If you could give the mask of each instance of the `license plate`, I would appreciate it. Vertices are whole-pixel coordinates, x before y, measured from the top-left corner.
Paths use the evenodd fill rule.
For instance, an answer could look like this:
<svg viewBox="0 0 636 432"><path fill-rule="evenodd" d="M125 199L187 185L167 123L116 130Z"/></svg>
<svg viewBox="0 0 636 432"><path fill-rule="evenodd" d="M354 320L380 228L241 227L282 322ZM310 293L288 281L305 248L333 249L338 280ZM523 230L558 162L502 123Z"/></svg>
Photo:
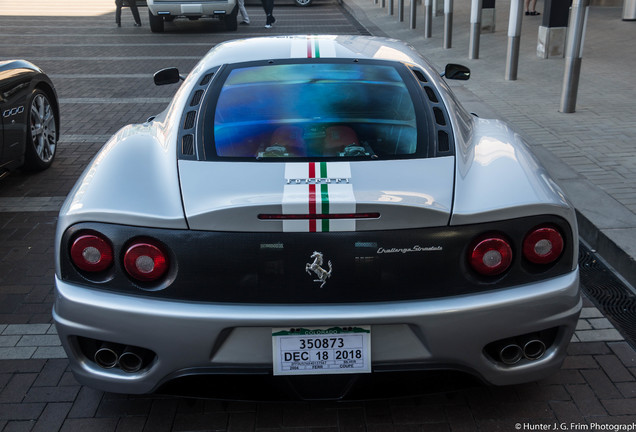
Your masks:
<svg viewBox="0 0 636 432"><path fill-rule="evenodd" d="M340 374L349 373L371 373L370 325L350 327L287 328L276 328L272 330L274 375Z"/></svg>

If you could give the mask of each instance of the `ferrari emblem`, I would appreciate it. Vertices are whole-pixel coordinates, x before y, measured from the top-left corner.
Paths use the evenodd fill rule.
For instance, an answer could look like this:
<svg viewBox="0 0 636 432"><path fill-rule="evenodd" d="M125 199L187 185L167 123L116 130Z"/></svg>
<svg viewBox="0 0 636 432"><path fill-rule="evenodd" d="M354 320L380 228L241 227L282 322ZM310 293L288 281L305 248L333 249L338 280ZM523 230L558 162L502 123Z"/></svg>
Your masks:
<svg viewBox="0 0 636 432"><path fill-rule="evenodd" d="M329 269L328 271L322 268L323 262L323 254L315 250L311 256L313 263L307 263L305 269L307 273L311 275L312 270L317 278L314 282L321 282L320 288L324 287L328 279L332 273L332 266L331 261L327 262Z"/></svg>

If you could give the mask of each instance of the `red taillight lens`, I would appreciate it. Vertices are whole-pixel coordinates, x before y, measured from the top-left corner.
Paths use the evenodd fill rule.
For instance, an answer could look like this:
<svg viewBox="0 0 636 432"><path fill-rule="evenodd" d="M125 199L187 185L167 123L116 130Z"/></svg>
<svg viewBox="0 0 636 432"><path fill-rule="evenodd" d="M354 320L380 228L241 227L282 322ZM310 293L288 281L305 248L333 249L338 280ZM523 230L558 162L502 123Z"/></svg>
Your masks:
<svg viewBox="0 0 636 432"><path fill-rule="evenodd" d="M90 272L99 272L109 268L113 260L113 249L106 237L98 233L86 233L77 237L73 242L70 249L70 253L73 264L83 271Z"/></svg>
<svg viewBox="0 0 636 432"><path fill-rule="evenodd" d="M523 254L526 259L535 264L548 264L557 260L560 256L563 250L564 246L563 238L557 229L550 227L540 227L531 231L524 240L523 245Z"/></svg>
<svg viewBox="0 0 636 432"><path fill-rule="evenodd" d="M475 271L483 275L491 276L500 274L507 270L512 261L512 250L508 242L504 239L500 237L488 237L478 242L471 251L469 260L472 267Z"/></svg>
<svg viewBox="0 0 636 432"><path fill-rule="evenodd" d="M168 258L160 246L152 241L146 240L142 240L134 243L128 247L124 256L124 267L130 276L140 281L149 282L155 281L162 277L166 272L168 268Z"/></svg>

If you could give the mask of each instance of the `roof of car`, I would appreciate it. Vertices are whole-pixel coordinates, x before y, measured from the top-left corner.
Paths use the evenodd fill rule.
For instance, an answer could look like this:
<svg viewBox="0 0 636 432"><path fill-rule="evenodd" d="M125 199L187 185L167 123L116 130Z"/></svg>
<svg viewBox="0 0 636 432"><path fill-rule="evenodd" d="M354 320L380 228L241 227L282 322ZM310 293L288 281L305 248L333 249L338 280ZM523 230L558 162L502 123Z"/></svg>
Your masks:
<svg viewBox="0 0 636 432"><path fill-rule="evenodd" d="M410 46L398 40L378 37L339 35L294 35L292 36L264 37L234 40L220 44L210 50L201 63L204 68L208 69L219 65L263 60L305 58L340 58L388 60L414 64L426 69L430 67L417 51Z"/></svg>

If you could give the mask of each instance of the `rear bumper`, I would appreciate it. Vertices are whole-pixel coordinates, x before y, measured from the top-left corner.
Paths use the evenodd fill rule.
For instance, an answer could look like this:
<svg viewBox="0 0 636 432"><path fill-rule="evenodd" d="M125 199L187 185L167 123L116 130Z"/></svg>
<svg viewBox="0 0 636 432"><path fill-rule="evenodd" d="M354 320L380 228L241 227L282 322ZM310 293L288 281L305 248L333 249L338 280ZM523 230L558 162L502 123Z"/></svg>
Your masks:
<svg viewBox="0 0 636 432"><path fill-rule="evenodd" d="M163 1L161 2L149 0L148 5L149 11L154 15L168 16L201 17L214 17L225 14L230 14L236 5L236 0L222 1L207 1L195 2Z"/></svg>
<svg viewBox="0 0 636 432"><path fill-rule="evenodd" d="M366 304L308 305L250 305L195 303L147 299L93 290L56 280L57 293L53 313L58 332L76 378L82 383L105 391L124 393L150 393L172 379L190 375L272 374L272 344L271 331L273 327L370 325L373 375L386 371L445 369L466 371L492 384L505 385L540 379L559 370L581 309L578 269L568 274L538 283L491 292L422 301L387 302ZM146 348L157 355L146 366L136 373L126 373L116 368L103 369L83 352L78 337ZM556 330L554 339L540 359L531 361L525 359L509 367L485 354L484 346L499 340L549 329Z"/></svg>

